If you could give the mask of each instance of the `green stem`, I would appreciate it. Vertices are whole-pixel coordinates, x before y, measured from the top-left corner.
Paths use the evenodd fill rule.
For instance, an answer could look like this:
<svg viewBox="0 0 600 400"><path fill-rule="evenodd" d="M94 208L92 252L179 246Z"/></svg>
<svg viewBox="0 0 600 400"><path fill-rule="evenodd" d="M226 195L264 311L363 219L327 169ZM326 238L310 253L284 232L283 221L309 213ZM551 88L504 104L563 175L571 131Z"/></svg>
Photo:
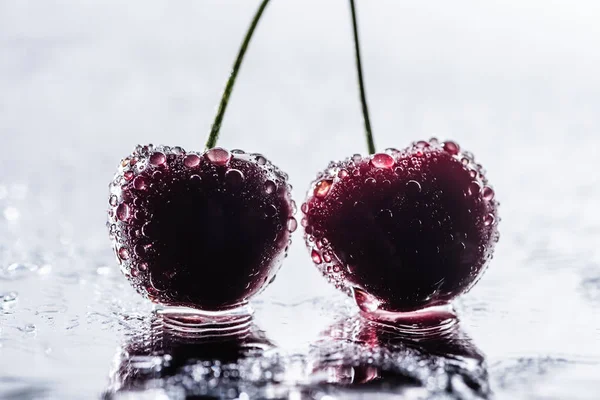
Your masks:
<svg viewBox="0 0 600 400"><path fill-rule="evenodd" d="M246 51L255 29L264 11L270 0L263 0L255 14L246 34L243 42L240 48L232 69L231 74L226 84L209 136L206 143L206 148L208 149L212 148L216 145L223 119L229 100L231 94Z"/></svg>
<svg viewBox="0 0 600 400"><path fill-rule="evenodd" d="M356 64L360 93L360 97L365 128L365 132L369 154L373 154L376 153L373 135L372 133L366 96L362 68L358 28L355 4L354 0L350 0L350 5L352 17L355 51Z"/></svg>

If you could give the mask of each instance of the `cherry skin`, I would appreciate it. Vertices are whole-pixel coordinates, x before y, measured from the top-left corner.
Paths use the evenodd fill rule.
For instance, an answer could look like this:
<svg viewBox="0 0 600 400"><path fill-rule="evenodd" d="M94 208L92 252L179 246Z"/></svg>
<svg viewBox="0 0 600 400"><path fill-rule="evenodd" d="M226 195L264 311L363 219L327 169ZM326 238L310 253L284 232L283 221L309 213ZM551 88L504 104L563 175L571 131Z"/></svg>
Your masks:
<svg viewBox="0 0 600 400"><path fill-rule="evenodd" d="M229 151L216 147L204 153L186 152L178 147L157 147L149 146L138 146L132 155L124 159L110 187L108 228L121 269L136 290L156 303L172 306L185 306L207 311L220 311L238 307L264 288L275 276L291 242L290 235L295 228L294 203L290 196L291 187L287 182L287 176L260 154L246 154L239 150Z"/></svg>
<svg viewBox="0 0 600 400"><path fill-rule="evenodd" d="M309 191L306 202L302 205L305 240L313 261L327 279L338 288L354 296L359 307L364 311L410 312L433 306L448 304L455 297L469 290L481 276L492 256L494 245L498 239L497 224L497 202L481 167L468 152L462 152L455 142L438 143L435 138L427 142L421 141L402 151L389 149L385 152L366 157L357 155L344 161L331 163L325 171L319 174Z"/></svg>

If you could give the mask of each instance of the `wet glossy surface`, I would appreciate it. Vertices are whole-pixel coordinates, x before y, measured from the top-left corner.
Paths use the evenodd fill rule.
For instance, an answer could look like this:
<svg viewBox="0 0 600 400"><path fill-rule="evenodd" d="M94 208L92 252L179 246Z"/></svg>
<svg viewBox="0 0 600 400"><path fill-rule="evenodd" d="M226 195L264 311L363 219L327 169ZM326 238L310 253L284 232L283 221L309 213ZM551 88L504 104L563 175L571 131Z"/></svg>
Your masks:
<svg viewBox="0 0 600 400"><path fill-rule="evenodd" d="M360 2L366 74L378 148L401 147L421 137L452 138L485 161L487 176L501 195L502 235L489 269L477 286L457 304L461 333L468 337L467 351L445 346L438 353L400 343L373 352L356 333L353 304L322 279L301 242L301 226L295 233L295 243L274 283L254 303L256 324L270 345L228 368L245 376L226 385L225 396L263 390L266 396L327 400L345 394L366 399L391 397L383 391L426 395L451 384L453 392L483 397L490 391L498 399L596 399L600 366L600 183L595 152L599 145L598 10L595 4L579 0L571 7L542 1L470 2L437 2L434 8L417 1L398 1ZM171 4L66 1L52 4L0 1L0 397L56 399L96 398L114 392L122 353L137 337L149 334L151 305L134 292L120 272L106 236L106 183L114 174L115 162L139 143L166 143L200 151L236 47L255 4L236 1L179 2ZM223 127L220 145L263 153L290 175L296 201L324 164L364 150L353 65L348 11L342 2L272 2L251 48ZM215 381L213 366L231 361L232 350L216 356L199 349L189 353L210 360L210 366L178 367L152 383L146 398L155 398L167 383L185 379L190 390L202 390Z"/></svg>

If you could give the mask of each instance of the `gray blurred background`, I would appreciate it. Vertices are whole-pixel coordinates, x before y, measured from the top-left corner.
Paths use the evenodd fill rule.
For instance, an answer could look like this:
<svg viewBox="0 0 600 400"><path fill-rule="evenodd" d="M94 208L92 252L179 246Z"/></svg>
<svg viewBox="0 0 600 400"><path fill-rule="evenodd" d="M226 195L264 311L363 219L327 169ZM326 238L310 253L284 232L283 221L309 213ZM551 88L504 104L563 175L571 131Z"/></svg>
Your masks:
<svg viewBox="0 0 600 400"><path fill-rule="evenodd" d="M462 303L462 320L493 365L511 359L566 359L571 372L545 376L537 383L520 384L497 380L497 389L551 396L570 393L569 386L596 388L600 356L600 230L598 162L600 138L600 2L592 1L505 0L473 1L358 0L366 84L377 148L404 147L412 141L432 137L455 140L485 166L501 204L501 239L488 273ZM108 185L118 162L139 143L178 145L191 150L202 150L228 72L258 1L0 1L0 272L0 292L18 291L20 298L12 312L0 317L0 376L22 381L65 382L62 397L81 392L97 393L103 386L117 339L110 330L92 340L98 321L82 318L110 301L145 306L118 275L104 225ZM296 201L301 204L310 181L328 162L366 151L356 83L349 11L346 0L272 0L251 44L224 121L219 146L262 153L290 175ZM299 228L288 259L275 282L261 296L260 302L291 305L317 297L344 300L321 279L306 253ZM272 332L284 348L299 349L324 327L309 311L265 319L261 327ZM75 334L93 363L77 362L78 351L65 351L63 328L57 317L88 328ZM63 304L52 324L38 315L40 305ZM107 299L105 287L119 287ZM33 338L26 330L29 324L36 326ZM43 290L54 287L55 300ZM594 392L581 390L581 399Z"/></svg>

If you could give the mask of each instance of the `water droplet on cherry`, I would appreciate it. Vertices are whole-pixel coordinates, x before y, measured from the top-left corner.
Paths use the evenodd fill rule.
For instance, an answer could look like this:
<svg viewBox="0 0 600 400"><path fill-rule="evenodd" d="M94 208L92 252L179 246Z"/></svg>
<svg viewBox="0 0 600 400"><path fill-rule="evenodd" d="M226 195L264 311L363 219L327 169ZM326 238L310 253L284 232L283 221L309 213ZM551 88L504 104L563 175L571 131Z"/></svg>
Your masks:
<svg viewBox="0 0 600 400"><path fill-rule="evenodd" d="M149 160L150 164L154 165L155 166L160 166L164 165L166 161L166 157L164 153L160 152L155 152L150 156Z"/></svg>
<svg viewBox="0 0 600 400"><path fill-rule="evenodd" d="M287 222L287 228L289 232L294 232L297 228L297 221L294 217L290 217Z"/></svg>
<svg viewBox="0 0 600 400"><path fill-rule="evenodd" d="M230 152L222 148L217 147L207 150L206 155L209 161L213 164L219 166L224 166L228 164L231 158Z"/></svg>
<svg viewBox="0 0 600 400"><path fill-rule="evenodd" d="M193 168L198 166L200 163L200 158L198 155L194 154L188 154L184 159L184 165L189 168Z"/></svg>
<svg viewBox="0 0 600 400"><path fill-rule="evenodd" d="M318 265L319 263L320 265L322 261L321 256L318 251L313 249L311 253L311 257L314 263Z"/></svg>
<svg viewBox="0 0 600 400"><path fill-rule="evenodd" d="M373 156L373 157L370 162L374 167L379 168L383 168L387 169L393 167L395 163L394 158L388 154L384 153L378 153Z"/></svg>
<svg viewBox="0 0 600 400"><path fill-rule="evenodd" d="M314 196L318 198L324 198L329 192L333 182L332 180L322 180L317 183L315 188L314 191Z"/></svg>
<svg viewBox="0 0 600 400"><path fill-rule="evenodd" d="M445 151L452 155L456 155L459 153L460 149L459 145L457 143L450 141L448 141L444 143L443 148Z"/></svg>
<svg viewBox="0 0 600 400"><path fill-rule="evenodd" d="M268 194L271 194L275 192L277 187L275 183L273 181L269 180L267 180L264 185L265 192Z"/></svg>
<svg viewBox="0 0 600 400"><path fill-rule="evenodd" d="M483 221L485 226L489 226L493 224L495 222L495 218L493 214L490 213L485 216Z"/></svg>
<svg viewBox="0 0 600 400"><path fill-rule="evenodd" d="M145 178L141 176L137 176L133 181L133 187L138 190L145 190L147 187L146 180Z"/></svg>
<svg viewBox="0 0 600 400"><path fill-rule="evenodd" d="M415 194L420 193L422 189L421 185L418 181L414 180L410 180L406 183L407 193L411 194Z"/></svg>
<svg viewBox="0 0 600 400"><path fill-rule="evenodd" d="M479 195L481 191L481 187L479 183L474 181L468 185L468 194L471 196L477 196Z"/></svg>
<svg viewBox="0 0 600 400"><path fill-rule="evenodd" d="M488 187L484 187L482 193L483 197L486 201L490 201L494 198L494 194L495 194L492 188Z"/></svg>
<svg viewBox="0 0 600 400"><path fill-rule="evenodd" d="M121 203L117 208L116 212L117 218L121 221L125 221L129 218L130 214L130 210L128 205L124 203Z"/></svg>
<svg viewBox="0 0 600 400"><path fill-rule="evenodd" d="M114 207L115 206L117 205L118 201L117 196L113 195L111 195L109 199L109 204Z"/></svg>
<svg viewBox="0 0 600 400"><path fill-rule="evenodd" d="M244 180L244 176L242 172L236 169L231 169L226 172L225 177L226 181L229 186L236 187L240 185Z"/></svg>
<svg viewBox="0 0 600 400"><path fill-rule="evenodd" d="M129 252L125 247L121 247L118 252L118 255L120 259L124 260L128 260L129 258Z"/></svg>

